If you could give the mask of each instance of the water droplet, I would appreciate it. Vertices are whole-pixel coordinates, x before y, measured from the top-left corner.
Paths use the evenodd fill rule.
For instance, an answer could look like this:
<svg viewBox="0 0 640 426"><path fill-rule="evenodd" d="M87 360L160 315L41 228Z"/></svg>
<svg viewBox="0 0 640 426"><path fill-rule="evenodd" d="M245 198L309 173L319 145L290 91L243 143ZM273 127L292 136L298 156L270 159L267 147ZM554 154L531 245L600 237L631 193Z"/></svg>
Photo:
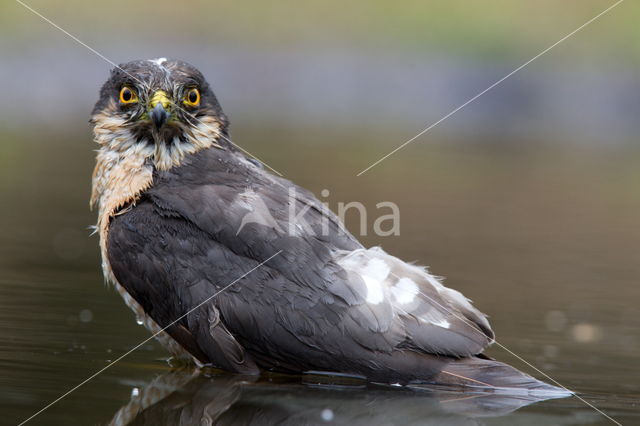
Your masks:
<svg viewBox="0 0 640 426"><path fill-rule="evenodd" d="M549 311L545 316L545 324L548 330L556 332L562 331L566 327L567 319L565 313L561 311L555 310L553 311Z"/></svg>
<svg viewBox="0 0 640 426"><path fill-rule="evenodd" d="M136 323L139 325L143 325L144 323L144 321L142 319L138 318L136 318Z"/></svg>
<svg viewBox="0 0 640 426"><path fill-rule="evenodd" d="M334 413L332 409L327 408L322 410L321 415L322 420L326 422L332 421L334 417Z"/></svg>
<svg viewBox="0 0 640 426"><path fill-rule="evenodd" d="M573 326L571 331L573 336L574 340L580 343L587 343L594 342L600 339L602 334L600 328L596 325L585 323L581 323Z"/></svg>
<svg viewBox="0 0 640 426"><path fill-rule="evenodd" d="M131 391L131 396L133 397L137 397L139 394L139 388L135 387L133 387Z"/></svg>
<svg viewBox="0 0 640 426"><path fill-rule="evenodd" d="M93 314L91 310L87 309L84 309L80 311L78 316L80 321L84 323L91 322L93 318Z"/></svg>
<svg viewBox="0 0 640 426"><path fill-rule="evenodd" d="M558 353L558 347L554 345L545 345L543 348L543 353L546 358L553 358L557 357Z"/></svg>

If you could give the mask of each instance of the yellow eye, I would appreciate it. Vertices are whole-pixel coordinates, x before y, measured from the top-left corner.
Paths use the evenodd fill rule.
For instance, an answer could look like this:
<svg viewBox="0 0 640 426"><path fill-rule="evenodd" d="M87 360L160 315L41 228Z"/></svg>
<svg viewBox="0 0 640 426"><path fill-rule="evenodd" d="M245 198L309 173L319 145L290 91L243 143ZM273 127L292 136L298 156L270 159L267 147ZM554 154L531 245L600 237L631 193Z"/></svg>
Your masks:
<svg viewBox="0 0 640 426"><path fill-rule="evenodd" d="M120 94L120 102L124 104L128 104L138 102L138 97L134 89L128 86L125 86L121 89Z"/></svg>
<svg viewBox="0 0 640 426"><path fill-rule="evenodd" d="M189 106L198 106L200 102L200 94L197 88L190 88L186 93L184 99L184 103Z"/></svg>

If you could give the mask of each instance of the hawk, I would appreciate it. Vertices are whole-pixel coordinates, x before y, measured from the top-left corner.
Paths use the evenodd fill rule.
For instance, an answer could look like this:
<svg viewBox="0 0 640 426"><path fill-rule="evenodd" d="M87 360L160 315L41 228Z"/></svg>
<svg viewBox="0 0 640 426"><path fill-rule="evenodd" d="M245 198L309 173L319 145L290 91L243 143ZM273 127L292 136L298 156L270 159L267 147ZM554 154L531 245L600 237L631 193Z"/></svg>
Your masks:
<svg viewBox="0 0 640 426"><path fill-rule="evenodd" d="M293 373L316 372L350 375L381 383L432 383L551 390L555 388L481 354L495 339L488 321L460 292L446 287L425 269L404 262L378 248L366 248L344 228L340 220L309 192L265 170L261 164L245 155L229 140L229 122L207 81L195 67L182 61L162 59L133 61L116 67L101 90L91 118L95 140L99 145L93 177L91 204L97 206L103 272L139 318L175 356L237 373L258 374L261 369ZM289 214L292 207L297 211L306 210L302 224Z"/></svg>

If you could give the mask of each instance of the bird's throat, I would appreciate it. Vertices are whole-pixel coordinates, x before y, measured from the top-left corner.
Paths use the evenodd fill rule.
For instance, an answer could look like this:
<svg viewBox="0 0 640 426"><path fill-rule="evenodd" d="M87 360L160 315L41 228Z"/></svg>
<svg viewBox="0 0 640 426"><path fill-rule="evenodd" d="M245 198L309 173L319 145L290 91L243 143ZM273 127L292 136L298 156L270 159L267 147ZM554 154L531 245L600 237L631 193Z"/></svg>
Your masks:
<svg viewBox="0 0 640 426"><path fill-rule="evenodd" d="M111 131L103 125L94 126L94 139L100 146L96 158L96 164L92 178L92 191L90 205L98 207L97 230L99 234L105 276L109 279L111 274L106 254L107 237L109 224L111 217L122 212L125 207L134 204L142 192L151 187L153 180L153 166L149 163L149 151L141 148L138 144L121 145L121 149L114 149L115 138L124 138L119 131Z"/></svg>

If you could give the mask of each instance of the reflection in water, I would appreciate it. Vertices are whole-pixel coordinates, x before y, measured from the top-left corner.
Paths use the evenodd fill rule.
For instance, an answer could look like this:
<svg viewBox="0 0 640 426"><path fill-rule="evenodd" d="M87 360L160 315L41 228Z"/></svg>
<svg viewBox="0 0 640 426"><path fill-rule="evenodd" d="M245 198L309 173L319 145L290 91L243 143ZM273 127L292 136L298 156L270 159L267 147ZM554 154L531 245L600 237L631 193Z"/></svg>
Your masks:
<svg viewBox="0 0 640 426"><path fill-rule="evenodd" d="M328 378L308 376L301 382L295 378L278 376L260 379L250 376L218 375L206 376L192 370L178 370L158 377L141 389L134 388L130 402L118 410L110 422L112 426L131 425L152 425L169 424L173 425L298 424L406 424L477 424L476 418L502 416L542 399L527 395L508 395L436 388L398 388L357 383L327 383ZM571 424L570 419L553 418L555 424Z"/></svg>

